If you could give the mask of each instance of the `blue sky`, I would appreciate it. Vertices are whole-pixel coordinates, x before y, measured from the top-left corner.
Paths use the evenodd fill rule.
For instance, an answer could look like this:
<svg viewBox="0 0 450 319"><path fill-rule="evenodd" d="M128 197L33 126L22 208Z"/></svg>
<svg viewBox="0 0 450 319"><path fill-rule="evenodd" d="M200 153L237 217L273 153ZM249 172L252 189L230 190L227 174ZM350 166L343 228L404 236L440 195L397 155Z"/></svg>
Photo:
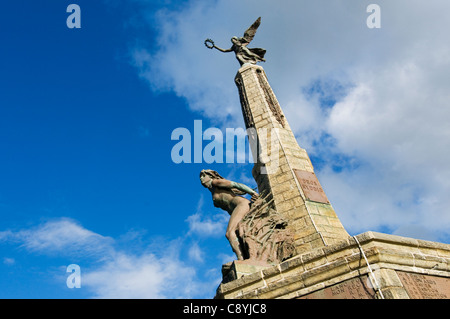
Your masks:
<svg viewBox="0 0 450 319"><path fill-rule="evenodd" d="M184 239L188 231L187 217L195 213L203 189L198 181L199 164L182 167L172 163L170 155L173 144L170 138L173 129L188 125L198 115L188 110L184 100L169 93L154 94L138 76L134 67L130 64L129 49L136 32L141 32L143 40L154 38L153 28L126 27L140 6L134 4L113 6L101 1L78 1L82 11L82 29L68 29L66 25L66 6L72 2L50 1L19 1L7 4L1 14L3 44L1 51L1 106L0 111L1 179L0 188L1 230L15 233L28 229L38 231L50 222L68 226L75 225L109 238L119 247L122 237L133 236L137 238L122 241L126 252L129 246L137 245L138 255L147 249L161 256L172 244L184 258L185 241L202 241L195 238ZM72 263L79 264L83 272L93 263L97 262L97 257L85 258L82 253L71 253L69 244L60 251L49 253L47 248L30 250L21 238L14 239L10 236L1 242L2 268L0 297L88 297L93 295L86 288L67 290L61 266ZM230 253L221 237L217 244L226 253ZM222 263L218 259L216 267Z"/></svg>
<svg viewBox="0 0 450 319"><path fill-rule="evenodd" d="M215 169L228 178L255 186L251 176L252 164L203 163L175 164L171 157L173 129L183 127L193 131L194 120L202 120L203 129L244 127L234 77L239 66L234 57L205 49L203 39L212 37L218 46L227 47L231 36L240 34L260 15L263 21L252 45L268 49L267 61L263 66L301 146L309 152L320 180L339 217L351 235L371 230L450 243L450 218L448 214L450 167L448 119L450 50L442 30L448 30L443 1L378 2L382 10L382 29L367 29L366 2L287 1L281 6L269 1L47 1L13 1L3 4L0 16L0 210L0 298L211 298L220 280L220 265L235 258L224 236L228 215L213 207L208 191L199 184L198 175L202 168ZM81 29L68 29L66 7L73 2L81 7ZM82 288L68 289L66 266L77 263L81 268Z"/></svg>

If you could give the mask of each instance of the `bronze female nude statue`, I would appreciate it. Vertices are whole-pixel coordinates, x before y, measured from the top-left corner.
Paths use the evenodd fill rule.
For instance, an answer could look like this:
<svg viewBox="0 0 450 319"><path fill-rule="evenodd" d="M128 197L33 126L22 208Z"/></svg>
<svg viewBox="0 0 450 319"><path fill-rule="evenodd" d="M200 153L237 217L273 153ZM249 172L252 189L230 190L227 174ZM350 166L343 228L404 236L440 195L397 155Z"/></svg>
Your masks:
<svg viewBox="0 0 450 319"><path fill-rule="evenodd" d="M226 237L230 243L230 244L238 259L239 260L244 260L244 256L245 254L239 242L239 239L236 232L238 224L242 219L250 210L251 201L239 195L250 194L252 197L252 201L257 199L259 195L249 187L245 185L231 181L225 179L213 170L202 170L200 173L200 180L203 186L209 189L212 195L214 206L222 209L226 211L230 214L230 218L226 232Z"/></svg>
<svg viewBox="0 0 450 319"><path fill-rule="evenodd" d="M247 45L252 41L259 26L261 22L260 16L245 32L243 37L237 37L235 36L231 38L232 46L230 49L224 49L217 47L211 39L205 39L205 45L211 49L215 48L220 51L225 53L230 52L235 52L236 57L239 62L241 66L246 63L255 64L258 62L265 62L264 56L266 52L266 49L256 48L248 48Z"/></svg>

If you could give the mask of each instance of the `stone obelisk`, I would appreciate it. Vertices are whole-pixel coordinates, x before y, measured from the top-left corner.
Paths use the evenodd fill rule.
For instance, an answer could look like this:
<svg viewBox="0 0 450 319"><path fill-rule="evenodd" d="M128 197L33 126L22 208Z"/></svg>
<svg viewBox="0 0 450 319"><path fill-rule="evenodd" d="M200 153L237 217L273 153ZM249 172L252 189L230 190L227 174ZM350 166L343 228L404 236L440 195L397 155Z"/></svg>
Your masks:
<svg viewBox="0 0 450 319"><path fill-rule="evenodd" d="M297 253L309 251L315 248L326 246L348 238L348 234L342 225L315 174L313 166L306 151L299 146L286 118L261 66L253 64L245 64L238 70L235 80L239 93L244 120L248 130L252 153L258 157L252 173L257 183L260 194L269 194L274 200L275 209L289 221L289 226L293 232Z"/></svg>
<svg viewBox="0 0 450 319"><path fill-rule="evenodd" d="M299 146L292 131L272 90L262 67L254 64L244 64L237 73L235 80L239 91L243 115L249 134L250 143L259 157L253 169L253 175L258 185L259 192L272 197L275 208L288 222L290 230L294 235L295 253L292 257L276 265L261 268L237 261L233 262L226 279L218 287L215 298L234 299L270 299L274 298L293 299L450 299L450 245L446 244L378 233L369 231L355 236L348 235L338 218L316 176L307 152Z"/></svg>
<svg viewBox="0 0 450 319"><path fill-rule="evenodd" d="M255 208L246 214L253 223L255 216L276 216L275 222L266 224L259 228L252 226L249 238L263 247L288 247L288 252L295 251L292 255L277 254L276 262L264 263L258 267L259 258L233 261L222 268L224 279L217 289L215 298L237 298L246 299L255 298L356 299L376 298L389 299L409 299L450 298L450 245L439 243L372 232L367 232L354 236L349 236L338 218L319 181L306 151L299 146L262 67L255 64L264 61L265 49L247 47L261 22L260 17L245 32L243 37L232 37L232 48L225 50L215 46L213 40L207 39L205 45L223 52L234 52L241 66L235 78L239 93L242 110L253 155L257 160L252 172L260 193L273 207L274 215L267 214L254 203ZM289 235L289 241L277 240L276 235L270 242L266 239L278 231ZM244 218L241 222L247 223Z"/></svg>

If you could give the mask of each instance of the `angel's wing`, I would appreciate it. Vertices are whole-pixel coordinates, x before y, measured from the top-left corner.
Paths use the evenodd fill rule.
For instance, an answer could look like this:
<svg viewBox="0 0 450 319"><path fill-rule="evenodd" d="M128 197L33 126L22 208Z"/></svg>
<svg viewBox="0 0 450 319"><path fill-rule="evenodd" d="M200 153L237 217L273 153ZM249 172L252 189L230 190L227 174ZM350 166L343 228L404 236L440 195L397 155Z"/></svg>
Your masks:
<svg viewBox="0 0 450 319"><path fill-rule="evenodd" d="M247 43L250 43L254 37L257 30L261 22L261 17L259 17L245 32L243 38Z"/></svg>

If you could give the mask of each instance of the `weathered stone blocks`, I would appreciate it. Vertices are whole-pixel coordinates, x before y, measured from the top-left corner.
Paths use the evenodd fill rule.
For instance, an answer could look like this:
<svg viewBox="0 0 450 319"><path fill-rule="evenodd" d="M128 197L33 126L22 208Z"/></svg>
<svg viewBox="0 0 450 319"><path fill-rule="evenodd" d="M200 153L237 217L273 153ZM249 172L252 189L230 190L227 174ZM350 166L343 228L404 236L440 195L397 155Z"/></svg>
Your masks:
<svg viewBox="0 0 450 319"><path fill-rule="evenodd" d="M346 239L348 235L330 204L325 206L308 200L302 187L299 182L293 170L299 170L314 173L313 166L306 151L299 146L296 139L268 82L263 68L256 65L245 65L239 70L236 76L236 82L241 93L241 99L244 117L249 115L253 120L246 119L246 123L253 123L254 127L258 133L258 138L262 145L260 146L269 161L265 163L257 162L253 170L253 175L257 183L259 192L265 194L270 193L274 200L275 209L291 221L290 226L297 239L298 252L333 243L341 239ZM310 219L306 222L293 222L298 219ZM261 172L270 165L271 169L267 172ZM318 232L320 236L310 236Z"/></svg>
<svg viewBox="0 0 450 319"><path fill-rule="evenodd" d="M417 298L450 298L450 256L450 245L373 232L367 232L356 236L361 247L357 243L353 237L343 240L336 244L318 248L298 255L277 265L269 266L247 277L245 276L230 283L220 284L215 298L341 298L345 299L354 298L412 299Z"/></svg>

